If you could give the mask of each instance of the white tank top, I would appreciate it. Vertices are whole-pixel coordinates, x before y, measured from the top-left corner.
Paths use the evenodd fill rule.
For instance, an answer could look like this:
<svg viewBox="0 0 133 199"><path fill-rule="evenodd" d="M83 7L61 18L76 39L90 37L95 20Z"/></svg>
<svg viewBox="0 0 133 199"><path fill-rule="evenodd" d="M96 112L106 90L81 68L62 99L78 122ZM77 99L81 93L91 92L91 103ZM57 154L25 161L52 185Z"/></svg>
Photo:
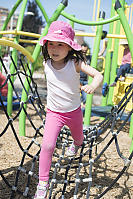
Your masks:
<svg viewBox="0 0 133 199"><path fill-rule="evenodd" d="M51 60L48 60L47 63L43 64L45 65L45 71L47 82L47 108L53 111L63 113L72 111L77 109L80 105L80 73L77 73L75 67L74 61L70 60L66 63L65 67L59 70L54 69L52 65L51 64Z"/></svg>

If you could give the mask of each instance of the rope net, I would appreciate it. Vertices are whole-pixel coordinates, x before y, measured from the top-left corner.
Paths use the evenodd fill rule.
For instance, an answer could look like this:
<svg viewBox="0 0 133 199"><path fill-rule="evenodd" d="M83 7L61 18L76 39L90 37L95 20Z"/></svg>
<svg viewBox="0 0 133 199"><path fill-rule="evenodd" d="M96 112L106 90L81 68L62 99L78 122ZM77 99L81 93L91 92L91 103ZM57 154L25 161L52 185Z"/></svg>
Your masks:
<svg viewBox="0 0 133 199"><path fill-rule="evenodd" d="M72 142L71 133L67 126L63 127L58 137L55 150L53 155L52 164L50 172L50 185L48 193L48 198L70 198L70 194L74 199L81 198L85 198L87 199L92 197L96 199L100 198L108 192L119 179L130 165L133 156L133 152L130 153L128 157L125 157L121 151L118 138L122 130L129 120L133 112L133 110L127 114L127 118L118 125L124 111L127 104L133 96L133 83L125 90L125 95L119 103L118 105L113 107L109 115L101 122L84 130L84 141L82 146L78 152L77 156L72 158L67 157L65 153ZM15 163L16 167L8 170L0 170L0 176L10 190L10 199L14 199L18 196L22 196L25 198L32 198L35 192L36 186L38 182L38 164L39 156L45 121L45 107L38 93L37 85L31 75L27 75L25 68L25 64L20 60L22 70L18 70L11 56L11 60L16 70L14 74L11 74L7 71L1 57L0 60L3 68L6 74L6 81L0 88L4 86L6 82L10 82L12 86L15 99L19 104L19 108L13 112L12 116L8 115L6 107L1 97L0 98L1 107L6 119L6 125L2 127L2 131L0 133L0 138L13 133L16 152L21 153L19 162ZM97 172L103 172L102 159L107 149L108 151L113 143L114 144L116 153L119 158L123 163L123 167L108 184L108 186L104 186L101 191L100 178L97 177ZM26 138L18 136L18 119L22 109L25 111L26 117L26 125L31 134L27 134ZM20 81L21 86L25 91L27 95L27 102L21 102L21 93L15 86L15 80L13 83L11 79L12 76ZM31 90L28 92L25 87L23 77L27 79ZM9 181L7 174L10 170L15 171L12 177ZM21 144L22 139L25 140L25 146ZM107 185L106 177L103 185ZM26 65L31 74L28 64L26 62ZM34 111L30 115L30 110ZM99 150L99 146L103 148ZM27 108L24 107L26 103ZM37 124L36 121L40 121ZM95 193L93 191L95 187Z"/></svg>

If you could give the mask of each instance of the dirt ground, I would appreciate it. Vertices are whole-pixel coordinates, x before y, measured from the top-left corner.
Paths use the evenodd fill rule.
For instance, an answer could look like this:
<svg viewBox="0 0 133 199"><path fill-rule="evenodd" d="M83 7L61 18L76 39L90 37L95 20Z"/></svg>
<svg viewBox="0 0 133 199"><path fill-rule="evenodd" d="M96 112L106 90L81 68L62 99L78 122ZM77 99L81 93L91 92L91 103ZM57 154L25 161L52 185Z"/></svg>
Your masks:
<svg viewBox="0 0 133 199"><path fill-rule="evenodd" d="M42 120L36 113L34 107L29 104L27 110L28 113L35 127L26 119L26 137L20 136L19 133L19 117L15 118L17 111L14 111L11 117L14 118L11 125L7 126L8 123L8 120L3 110L0 110L0 134L7 127L6 131L0 138L0 170L10 185L14 186L16 175L18 168L22 162L23 153L18 144L15 137L17 137L21 145L21 147L28 150L27 148L31 142L35 133L35 128L39 128L42 124ZM105 151L98 161L93 165L92 174L92 185L90 191L90 199L94 199L107 188L118 175L124 167L124 162L119 156L117 152L114 140ZM133 159L128 168L120 178L114 185L102 198L105 199L133 199ZM129 122L123 128L118 135L118 141L122 155L128 158L130 154L129 149L131 144L131 140L129 136ZM86 194L88 186L88 182L79 183L79 187L77 197L74 196L75 183L68 185L64 196L65 199L71 198L77 198L86 199ZM97 155L95 146L93 146L93 158L95 159L100 152L105 147L112 137L111 132L108 136L108 132L110 131L110 126L103 135L101 135L99 139L104 140L97 145ZM9 199L11 196L11 190L0 176L0 199ZM35 78L36 83L37 82L42 101L45 105L46 101L46 86L42 79ZM38 180L37 178L38 174L38 162L36 160L34 174L35 172L35 177L31 179L30 188L30 193L33 197L36 187ZM26 185L27 181L27 173L23 171L19 177L18 188L23 191ZM53 187L52 199L61 199L61 194L63 183ZM25 170L30 170L32 167L33 159L26 155L24 159L23 165ZM89 166L84 166L82 169L80 174L82 178L88 178L89 172ZM40 148L37 144L33 144L28 152L34 156ZM69 170L68 176L75 180L76 176L77 168ZM99 117L91 117L91 125L99 124L101 121ZM58 170L58 178L60 182L64 177L64 170ZM17 199L23 199L27 197L25 197L18 193L12 198ZM62 148L56 148L56 153L60 156L62 152ZM42 136L37 136L36 141L41 144L42 140ZM88 163L88 157L86 154L83 159L83 163ZM122 120L117 122L116 129L122 124ZM55 164L59 157L53 157L53 164ZM69 160L65 159L62 163L67 166ZM54 170L52 167L51 170L50 177L52 177ZM75 165L79 163L75 160L73 164ZM39 131L43 134L43 128ZM43 93L45 97L41 94Z"/></svg>

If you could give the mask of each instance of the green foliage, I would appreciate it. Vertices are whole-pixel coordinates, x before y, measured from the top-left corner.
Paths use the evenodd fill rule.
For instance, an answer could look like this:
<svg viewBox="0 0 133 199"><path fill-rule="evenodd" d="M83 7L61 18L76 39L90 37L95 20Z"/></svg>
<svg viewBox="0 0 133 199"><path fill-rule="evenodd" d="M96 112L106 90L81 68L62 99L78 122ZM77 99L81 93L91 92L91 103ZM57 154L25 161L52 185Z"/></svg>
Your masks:
<svg viewBox="0 0 133 199"><path fill-rule="evenodd" d="M2 56L3 57L6 53L7 55L7 47L5 46L1 46L0 52L0 56Z"/></svg>
<svg viewBox="0 0 133 199"><path fill-rule="evenodd" d="M35 70L40 70L38 69L42 68L43 64L43 56L40 54L37 59L36 62L35 66ZM28 46L27 45L26 50L28 50L31 55L33 54L35 47L33 44L32 46Z"/></svg>
<svg viewBox="0 0 133 199"><path fill-rule="evenodd" d="M35 71L39 70L39 69L43 68L43 56L40 54L37 59L36 62L35 67ZM23 64L23 65L25 68L26 71L27 69L27 63L25 61L25 57L22 53L21 55L20 53L19 58L21 58L21 60ZM34 45L30 46L25 47L26 50L32 55L34 51L35 47Z"/></svg>
<svg viewBox="0 0 133 199"><path fill-rule="evenodd" d="M27 12L32 13L33 14L28 14L24 16L22 28L22 31L27 32L35 33L40 34L40 31L42 27L44 27L45 22L42 20L42 16L39 16L39 12L38 9L36 2L33 0L34 1L29 1L28 3ZM34 40L37 38L25 36L24 35L22 36L21 34L20 38L23 39ZM21 45L25 47L31 45L33 44L31 44L21 43Z"/></svg>

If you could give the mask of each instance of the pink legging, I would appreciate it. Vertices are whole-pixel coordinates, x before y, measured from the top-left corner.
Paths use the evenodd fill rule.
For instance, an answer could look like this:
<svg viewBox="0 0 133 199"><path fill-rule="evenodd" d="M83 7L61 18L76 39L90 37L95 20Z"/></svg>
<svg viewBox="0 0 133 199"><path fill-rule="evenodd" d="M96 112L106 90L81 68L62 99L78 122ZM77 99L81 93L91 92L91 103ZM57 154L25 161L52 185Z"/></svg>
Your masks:
<svg viewBox="0 0 133 199"><path fill-rule="evenodd" d="M61 129L64 125L66 125L70 128L71 134L73 138L75 145L76 145L80 146L82 143L84 138L83 133L83 117L81 109L81 107L79 107L79 108L71 112L64 113L54 112L48 109L47 112L45 126L44 134L43 139L42 146L40 154L39 167L39 180L44 181L48 181L49 179L49 173L51 165L52 160L52 156L56 145L56 141Z"/></svg>

